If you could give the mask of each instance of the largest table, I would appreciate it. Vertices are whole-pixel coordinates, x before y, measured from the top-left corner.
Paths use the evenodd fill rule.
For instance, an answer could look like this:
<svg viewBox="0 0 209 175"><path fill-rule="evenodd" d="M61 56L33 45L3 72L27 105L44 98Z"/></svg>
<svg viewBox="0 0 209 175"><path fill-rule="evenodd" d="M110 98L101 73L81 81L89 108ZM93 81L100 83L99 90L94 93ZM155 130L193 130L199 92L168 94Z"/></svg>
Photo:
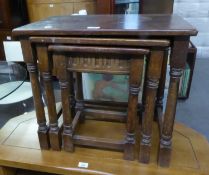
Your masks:
<svg viewBox="0 0 209 175"><path fill-rule="evenodd" d="M188 51L190 36L197 36L197 30L179 16L173 15L91 15L89 16L71 16L53 17L34 23L13 30L13 34L21 43L23 51L24 59L28 66L28 70L30 74L32 86L37 117L39 125L39 131L40 138L46 137L47 128L46 124L43 104L41 96L40 85L37 73L37 56L39 61L39 65L38 67L41 72L48 72L51 68L45 55L47 47L43 47L51 43L56 44L56 38L69 37L105 38L111 39L115 38L136 39L140 38L169 40L171 44L170 67L170 82L165 112L162 118L160 133L161 137L160 138L159 163L164 166L168 166L171 152L172 135L176 109L178 88L179 86L179 81L186 63L187 49ZM39 47L40 55L34 54L30 40L31 37L42 37L43 39L40 43L41 47ZM51 96L49 107L49 115L55 115L54 97ZM52 92L52 86L50 82L50 75L46 74L43 74L43 78L47 81L46 88ZM43 143L42 146L47 148L47 143ZM50 41L46 40L50 37ZM59 40L59 44L63 44Z"/></svg>

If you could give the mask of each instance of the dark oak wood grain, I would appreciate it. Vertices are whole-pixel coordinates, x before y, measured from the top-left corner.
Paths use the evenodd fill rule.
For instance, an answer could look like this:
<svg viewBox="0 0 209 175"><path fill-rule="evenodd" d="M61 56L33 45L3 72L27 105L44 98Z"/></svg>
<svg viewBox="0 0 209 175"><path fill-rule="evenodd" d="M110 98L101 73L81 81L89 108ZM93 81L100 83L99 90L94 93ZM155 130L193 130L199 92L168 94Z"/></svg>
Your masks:
<svg viewBox="0 0 209 175"><path fill-rule="evenodd" d="M37 64L37 60L33 54L33 52L29 41L25 39L24 39L20 41L23 49L23 52L24 60L27 64L27 68L29 73L31 84L34 100L34 105L36 112L37 120L38 126L39 124L38 130L38 134L39 138L40 146L42 149L48 149L50 148L48 130L49 130L47 124L46 126L46 121L44 109L44 105L42 99L40 86Z"/></svg>
<svg viewBox="0 0 209 175"><path fill-rule="evenodd" d="M168 167L170 162L171 154L172 135L173 131L173 127L175 119L176 108L179 85L180 78L182 75L185 64L186 63L187 53L189 45L189 38L185 37L176 37L173 43L171 56L170 69L170 83L168 93L166 108L164 116L160 143L159 158L159 164L162 166Z"/></svg>
<svg viewBox="0 0 209 175"><path fill-rule="evenodd" d="M137 118L136 120L137 114L138 94L139 94L142 77L144 60L143 61L143 56L141 56L141 60L137 59L132 59L130 65L129 85L129 89L128 108L127 123L126 125L127 131L125 147L124 154L124 159L129 160L134 160L135 158L134 152L134 148L136 140L135 135L136 124Z"/></svg>
<svg viewBox="0 0 209 175"><path fill-rule="evenodd" d="M70 94L71 96L70 89L70 85L71 87L70 83L69 85L70 77L66 69L66 58L62 55L58 55L54 54L53 57L53 62L57 77L59 80L60 87L61 91L62 112L63 116L63 131L62 135L63 143L63 147L65 151L71 151L73 150L72 139L69 138L72 137L72 119L73 121L72 110L71 101Z"/></svg>
<svg viewBox="0 0 209 175"><path fill-rule="evenodd" d="M145 111L142 122L141 138L140 149L139 161L143 163L149 163L150 157L151 148L152 126L154 115L156 97L157 91L159 84L159 80L161 76L162 62L163 62L164 50L157 50L153 49L150 56L147 73L147 76L145 84L146 91L145 98L146 98L145 103Z"/></svg>
<svg viewBox="0 0 209 175"><path fill-rule="evenodd" d="M143 14L171 14L173 12L173 8L174 0L161 0L160 2L153 0L140 0L140 13Z"/></svg>
<svg viewBox="0 0 209 175"><path fill-rule="evenodd" d="M56 108L55 100L52 78L52 71L51 73L52 67L51 69L52 64L51 60L49 58L47 49L48 49L46 45L42 44L37 44L36 47L37 56L39 68L41 75L43 79L44 89L46 93L47 106L49 118L49 135L51 148L54 150L60 150L61 148L61 140L60 129L58 126L58 122Z"/></svg>
<svg viewBox="0 0 209 175"><path fill-rule="evenodd" d="M59 44L64 44L83 45L93 45L110 46L108 45L115 46L127 46L146 47L153 47L151 46L157 47L157 46L161 47L165 47L170 45L170 44L169 40L149 39L150 40L145 39L141 39L131 38L133 39L122 37L124 38L106 38L102 37L98 38L76 37L30 37L30 41L33 43L43 43L41 42L52 44L54 43Z"/></svg>
<svg viewBox="0 0 209 175"><path fill-rule="evenodd" d="M148 54L150 50L142 49L127 48L103 47L94 47L63 45L50 45L48 48L52 55L55 54L66 55L61 59L55 58L62 65L54 69L60 69L65 70L64 76L66 75L66 71L75 72L76 74L76 108L77 112L71 124L71 134L64 139L70 141L71 148L70 151L74 151L74 144L97 147L100 148L115 149L124 150L124 159L131 160L135 159L134 149L135 143L135 132L137 112L138 99L138 95L140 87L143 69L144 60L144 56ZM97 72L103 73L103 68L107 70L107 73L113 73L112 71L107 69L109 66L111 67L114 62L120 63L121 60L127 60L127 64L129 64L127 71L130 76L129 84L130 88L126 123L127 131L127 135L125 136L125 140L119 141L112 141L107 139L79 136L80 135L75 136L74 132L79 120L85 122L85 116L83 112L89 110L85 110L83 98L82 81L81 72L94 72L94 66L98 67ZM110 111L106 114L104 110L93 110L92 108L91 113L95 113L97 116L102 114L102 118L105 119L105 115L107 115L114 119L116 115L116 122L118 118L117 112ZM121 73L119 65L114 68L114 74L119 74ZM82 63L87 58L90 65L88 70L86 70L87 65ZM108 64L108 60L112 60L113 53L114 55L115 61ZM95 62L95 56L101 56L103 53L102 58L98 58ZM79 68L76 67L72 68L72 66L78 64L79 64ZM81 63L76 62L76 59L80 59ZM71 64L67 63L66 59L73 63ZM63 105L63 108L69 108L69 106ZM77 53L74 57L73 53ZM89 56L89 52L91 55Z"/></svg>
<svg viewBox="0 0 209 175"><path fill-rule="evenodd" d="M160 80L159 82L159 86L157 94L157 99L156 103L157 107L158 107L162 108L163 106L164 90L165 88L166 76L168 61L169 52L169 48L167 47L164 51L164 55L162 67Z"/></svg>
<svg viewBox="0 0 209 175"><path fill-rule="evenodd" d="M10 38L11 38L12 30L13 28L26 24L28 20L27 19L27 11L25 7L26 7L25 0L20 0L22 1L16 0L9 1L7 0L1 0L0 3L0 44L0 60L5 60L5 56L4 49L3 41L7 41L9 37Z"/></svg>
<svg viewBox="0 0 209 175"><path fill-rule="evenodd" d="M96 9L97 14L110 14L114 13L114 10L115 0L104 0L106 1L102 0L96 0L96 7L97 11Z"/></svg>
<svg viewBox="0 0 209 175"><path fill-rule="evenodd" d="M187 22L180 17L176 15L89 15L87 16L71 16L51 17L45 20L33 23L17 28L13 30L13 36L35 36L39 35L44 36L53 36L57 35L62 36L70 35L76 36L80 35L85 36L99 36L103 35L110 36L112 35L117 36L137 36L141 35L148 36L162 36L189 35L196 35L198 31ZM100 27L95 29L94 27Z"/></svg>
<svg viewBox="0 0 209 175"><path fill-rule="evenodd" d="M29 64L34 64L33 57L35 53L27 54L31 49L39 45L43 45L45 49L49 45L49 54L62 55L63 58L56 59L65 67L60 66L50 67L50 60L41 60L43 67L40 67L40 72L45 72L45 75L51 75L52 71L58 72L57 70L68 72L75 72L76 81L74 82L72 73L67 75L72 78L65 78L61 84L62 88L62 96L63 107L70 108L65 110L64 122L68 124L64 131L67 131L66 137L63 137L63 143L66 143L67 150L72 151L74 147L72 127L81 124L77 121L85 121L85 109L98 110L102 110L102 120L122 121L118 115L114 119L114 114L110 110L123 111L123 113L128 105L128 115L126 119L127 127L127 134L124 143L124 158L132 160L134 156L133 149L135 138L136 113L138 104L137 97L139 89L140 79L135 77L141 74L141 69L137 69L142 65L142 56L150 53L150 57L155 51L160 54L153 58L154 64L151 59L147 63L147 68L145 76L147 83L144 93L145 114L143 119L142 128L142 142L150 140L151 136L152 121L154 112L155 104L162 100L162 96L163 92L158 91L157 102L155 101L160 74L166 71L161 69L162 65L163 51L170 46L171 52L170 65L171 63L171 76L165 115L161 122L160 136L161 136L158 165L165 166L169 166L170 162L172 134L175 117L178 83L186 63L187 50L190 37L197 34L197 30L179 16L172 15L90 15L88 16L76 16L54 17L18 28L13 31L13 35L18 39L23 40L22 44L25 62ZM114 108L113 103L109 103L110 108L106 103L88 103L83 98L82 89L81 72L96 72L120 74L130 74L130 91L129 102L120 106L119 102ZM93 140L85 137L80 141L78 136L75 142L85 145L100 147L104 140ZM145 163L149 162L150 143L141 145L140 160ZM109 65L108 60L117 54L116 61ZM48 82L45 89L50 92L51 85ZM108 109L110 117L105 117L104 111ZM38 102L40 94L38 92L34 94ZM107 148L113 147L114 143L108 143ZM39 86L37 76L35 86ZM160 80L160 86L163 87L164 82ZM94 54L98 56L98 60L95 60ZM117 149L120 144L115 143ZM47 97L53 101L53 97ZM70 117L77 115L74 119ZM119 63L124 66L117 66ZM76 112L72 112L74 108ZM53 106L48 107L53 109Z"/></svg>

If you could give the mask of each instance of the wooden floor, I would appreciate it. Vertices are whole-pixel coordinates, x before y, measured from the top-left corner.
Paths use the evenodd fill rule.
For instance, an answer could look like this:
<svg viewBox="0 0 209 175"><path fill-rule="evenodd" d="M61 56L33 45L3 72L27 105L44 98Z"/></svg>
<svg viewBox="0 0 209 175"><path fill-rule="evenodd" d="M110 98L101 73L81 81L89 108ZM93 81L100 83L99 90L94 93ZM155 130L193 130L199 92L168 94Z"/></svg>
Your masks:
<svg viewBox="0 0 209 175"><path fill-rule="evenodd" d="M34 113L29 113L29 114L17 117L10 120L0 131L0 175L14 175L15 169L16 168L38 171L51 173L79 175L84 174L96 174L105 175L109 174L134 175L138 174L143 175L209 175L209 144L205 138L195 131L180 124L176 124L173 139L173 146L172 159L170 168L161 168L157 166L157 143L159 139L157 132L157 126L155 125L153 132L154 133L152 155L150 165L140 164L137 160L137 156L135 161L127 161L123 160L123 154L119 152L89 148L76 147L75 152L73 153L50 151L41 151L39 145L36 131L38 130ZM101 134L106 138L121 139L125 131L125 126L122 124L111 124L108 122L101 122L89 121L83 124L79 130L80 134L89 135L97 136ZM90 166L87 168L78 168L78 162L87 162ZM19 172L18 174L20 175L31 174L27 173ZM9 168L4 167L13 167L13 169Z"/></svg>

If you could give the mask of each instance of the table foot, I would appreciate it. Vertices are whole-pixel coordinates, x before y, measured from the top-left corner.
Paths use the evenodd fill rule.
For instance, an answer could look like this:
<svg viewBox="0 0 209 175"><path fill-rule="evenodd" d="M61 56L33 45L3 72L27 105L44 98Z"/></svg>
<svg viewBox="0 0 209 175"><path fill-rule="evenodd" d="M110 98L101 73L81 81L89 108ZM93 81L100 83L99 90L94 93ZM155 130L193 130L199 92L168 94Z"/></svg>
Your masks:
<svg viewBox="0 0 209 175"><path fill-rule="evenodd" d="M48 127L47 126L45 130L38 130L38 135L40 146L40 148L44 150L48 150L50 148L49 137Z"/></svg>
<svg viewBox="0 0 209 175"><path fill-rule="evenodd" d="M63 146L65 151L70 152L74 152L74 147L72 135L67 133L63 133L62 138L63 136Z"/></svg>
<svg viewBox="0 0 209 175"><path fill-rule="evenodd" d="M53 125L50 125L51 129L50 127L49 135L51 148L56 151L60 151L61 149L61 129L56 125L58 124L54 124L57 126L53 127L51 126Z"/></svg>

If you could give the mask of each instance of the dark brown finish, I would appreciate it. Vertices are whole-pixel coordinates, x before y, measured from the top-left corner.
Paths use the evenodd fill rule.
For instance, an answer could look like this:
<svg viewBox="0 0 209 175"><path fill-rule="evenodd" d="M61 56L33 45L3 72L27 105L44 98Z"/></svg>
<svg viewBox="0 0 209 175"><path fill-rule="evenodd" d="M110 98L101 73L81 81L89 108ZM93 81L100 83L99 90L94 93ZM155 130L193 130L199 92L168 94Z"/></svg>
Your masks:
<svg viewBox="0 0 209 175"><path fill-rule="evenodd" d="M53 90L52 79L52 72L51 74L52 67L51 69L52 63L50 59L49 61L48 55L47 46L46 46L42 44L38 44L36 47L37 56L39 69L42 77L43 79L44 88L46 93L47 106L49 119L49 135L51 148L54 150L60 150L61 146L60 129L58 126L58 123L56 110L55 99Z"/></svg>
<svg viewBox="0 0 209 175"><path fill-rule="evenodd" d="M139 8L140 6L139 13L142 14L170 14L173 12L173 8L174 0L163 0L159 1L153 0L139 0ZM118 12L115 7L116 5L114 0L97 0L97 14L113 14Z"/></svg>
<svg viewBox="0 0 209 175"><path fill-rule="evenodd" d="M4 50L3 41L6 41L8 36L12 37L11 36L11 31L9 30L1 30L0 28L0 60L4 60L5 59L5 55Z"/></svg>
<svg viewBox="0 0 209 175"><path fill-rule="evenodd" d="M189 64L190 68L190 74L188 87L187 91L186 98L189 98L191 86L193 77L194 69L196 61L197 48L196 48L194 44L190 41L190 44L187 56L187 63Z"/></svg>
<svg viewBox="0 0 209 175"><path fill-rule="evenodd" d="M145 84L146 89L145 94L146 92L145 98L146 96L145 107L145 113L142 122L141 141L140 146L140 150L139 161L143 163L149 163L151 148L152 125L154 115L155 105L156 96L159 83L159 80L161 76L161 71L164 53L164 50L155 50L153 49L151 53L151 54L148 66L146 82L145 81L146 85Z"/></svg>
<svg viewBox="0 0 209 175"><path fill-rule="evenodd" d="M1 0L0 3L0 60L5 58L3 45L3 41L5 41L7 40L7 36L11 37L11 32L12 28L25 24L26 24L27 20L27 12L25 8L25 0L21 0L21 2L18 0Z"/></svg>
<svg viewBox="0 0 209 175"><path fill-rule="evenodd" d="M126 36L137 36L142 35L151 37L152 36L175 36L179 35L181 36L196 35L197 33L196 29L187 22L180 17L176 15L90 15L81 17L77 16L71 16L51 17L45 20L44 20L17 28L13 30L13 36L38 36L36 35L44 36L67 36L65 35L72 36L90 36ZM90 27L100 27L100 29L95 29ZM50 26L49 23L49 19L50 21Z"/></svg>
<svg viewBox="0 0 209 175"><path fill-rule="evenodd" d="M104 0L106 1L102 0L96 0L97 2L96 7L97 11L96 9L97 14L113 14L114 12L114 10L115 0Z"/></svg>
<svg viewBox="0 0 209 175"><path fill-rule="evenodd" d="M79 145L85 146L94 147L106 149L117 150L122 151L124 146L124 142L123 140L121 141L117 141L109 139L99 138L95 139L94 137L82 136L78 135L74 135L73 137L74 141L74 144Z"/></svg>
<svg viewBox="0 0 209 175"><path fill-rule="evenodd" d="M159 1L153 0L140 0L140 13L143 14L171 14L173 12L173 8L174 0L163 0Z"/></svg>
<svg viewBox="0 0 209 175"><path fill-rule="evenodd" d="M0 166L0 171L1 175L16 175L17 173L17 169L9 167L6 167Z"/></svg>
<svg viewBox="0 0 209 175"><path fill-rule="evenodd" d="M72 114L71 112L72 108L70 105L70 98L68 95L70 92L70 87L69 82L68 82L70 77L68 75L66 70L65 57L61 55L53 55L53 59L55 70L57 71L56 74L59 79L60 86L61 92L62 109L63 117L63 131L62 135L63 139L63 146L64 150L69 151L73 150L72 149L72 144L70 139L68 138L71 136L72 132L72 124L71 126L72 120Z"/></svg>
<svg viewBox="0 0 209 175"><path fill-rule="evenodd" d="M9 29L11 30L13 28L27 23L27 10L25 5L25 0L21 0L21 2L17 0L1 0L0 3L0 12L1 10L0 19L0 28L3 29Z"/></svg>
<svg viewBox="0 0 209 175"><path fill-rule="evenodd" d="M159 1L153 0L140 0L140 3L139 8L140 6L139 13L142 14L172 14L173 12L173 10L174 0L163 0ZM196 58L196 54L193 54L193 51L191 51L195 49L193 46L194 49L190 48L192 49L189 48L189 52L187 57L187 63L189 64L191 73L189 78L188 89L187 88L186 96L180 96L177 98L182 99L187 99L189 96L191 85L193 74L194 67ZM115 2L111 2L111 0L106 0L104 1L100 0L96 1L98 2L97 14L111 14L115 13ZM164 90L164 87L166 75L166 69L168 69L164 66L163 65L162 75L159 86L158 95L158 104L159 106L163 99ZM113 10L110 10L110 8L103 8L101 12L100 6L105 6L109 7L111 6ZM165 57L165 62L168 58ZM144 96L143 97L143 101L145 101ZM166 65L167 67L167 63L166 61ZM146 94L145 91L144 94ZM163 79L164 77L164 81Z"/></svg>
<svg viewBox="0 0 209 175"><path fill-rule="evenodd" d="M186 61L187 54L187 50L189 46L189 38L187 37L176 37L173 43L173 49L171 55L171 60L170 64L171 68L170 73L170 82L167 101L165 115L164 113L164 118L161 137L160 143L159 160L159 164L164 167L165 165L165 167L169 166L170 159L171 155L171 149L173 128L175 117L177 100L179 85L179 81L183 71Z"/></svg>
<svg viewBox="0 0 209 175"><path fill-rule="evenodd" d="M162 131L163 119L163 104L164 94L166 79L167 70L168 60L169 52L169 48L166 48L164 51L164 56L162 65L160 81L159 80L159 85L157 93L156 105L155 112L155 121L157 121L159 129L159 138L160 136Z"/></svg>
<svg viewBox="0 0 209 175"><path fill-rule="evenodd" d="M81 74L82 70L81 72L77 71L75 74L76 78L75 82L76 86L76 90L75 97L77 102L75 107L76 111L81 111L83 112L84 108L84 104L83 99L84 101L83 91L82 86L83 88L82 77L82 72ZM81 121L79 122L84 122L85 118L85 115L82 113L79 120ZM73 71L72 69L71 71ZM89 62L89 59L88 60Z"/></svg>
<svg viewBox="0 0 209 175"><path fill-rule="evenodd" d="M164 52L163 64L162 65L161 75L159 83L159 86L157 94L157 99L156 103L157 107L158 107L162 108L163 106L164 90L165 89L166 75L168 62L169 48L167 48Z"/></svg>
<svg viewBox="0 0 209 175"><path fill-rule="evenodd" d="M69 70L79 72L85 72L106 73L128 74L130 68L129 63L129 62L126 58L130 52L136 55L140 54L144 54L145 55L149 53L147 50L143 49L122 48L111 48L111 50L107 47L96 47L98 48L92 47L83 47L71 46L69 49L69 46L50 46L49 49L58 52L62 49L62 52L72 52L70 51L81 53L87 53L97 52L103 54L107 54L111 53L116 54L123 54L124 56L119 61L117 57L115 58L108 59L105 57L103 58L98 56L89 60L88 58L84 59L83 57L79 57L79 56L75 58L73 57L69 57L68 68ZM83 89L78 89L77 97L77 100L83 100L83 95L80 95L82 90ZM77 76L76 80L77 80L79 84L81 84L82 76L78 73L77 72ZM83 86L79 86L77 87L81 87Z"/></svg>
<svg viewBox="0 0 209 175"><path fill-rule="evenodd" d="M150 52L148 50L144 49L125 48L119 48L117 47L109 49L109 47L94 47L84 46L86 47L70 46L72 47L59 45L57 46L49 46L49 51L54 50L52 51L59 52L64 52L87 53L93 53L98 52L104 54L111 54L111 53L115 54L126 55L126 56L130 54L131 53L133 55L137 55L142 54L146 55ZM146 40L143 41L146 42Z"/></svg>
<svg viewBox="0 0 209 175"><path fill-rule="evenodd" d="M173 12L173 10L174 0L162 0L159 2L155 0L140 0L140 13L143 14L172 14ZM183 97L179 96L178 99L186 99L189 97L192 79L193 75L194 67L196 59L195 46L192 44L191 44L188 51L187 60L188 65L189 63L191 73L189 78L188 87L186 94L187 95ZM167 61L166 64L166 68L164 65L162 71L162 75L159 86L158 95L158 105L161 105L163 98L164 90L166 75L167 65ZM168 58L165 57L166 60L163 61L165 62Z"/></svg>
<svg viewBox="0 0 209 175"><path fill-rule="evenodd" d="M76 128L78 125L79 120L82 114L82 111L77 111L77 112L73 120L72 125L72 132L74 133L76 129Z"/></svg>
<svg viewBox="0 0 209 175"><path fill-rule="evenodd" d="M104 121L121 122L125 123L127 119L127 112L115 111L108 110L109 107L107 105L107 109L102 110L92 109L84 109L84 113L87 117L87 119L98 120Z"/></svg>
<svg viewBox="0 0 209 175"><path fill-rule="evenodd" d="M10 28L11 26L10 19L11 21L11 16L10 12L9 1L7 0L2 0L0 3L0 9L1 13L0 18L0 27L3 28Z"/></svg>
<svg viewBox="0 0 209 175"><path fill-rule="evenodd" d="M144 64L143 59L143 54L141 57L141 60L136 59L132 59L130 65L129 85L129 93L128 106L127 125L126 123L127 132L125 144L124 157L124 159L129 160L134 160L135 158L134 152L135 140L135 130L137 121L136 119L137 113L138 95L139 93L142 76L143 64Z"/></svg>
<svg viewBox="0 0 209 175"><path fill-rule="evenodd" d="M60 66L54 69L63 69L76 72L76 80L77 84L76 89L76 106L77 112L72 122L71 131L71 135L68 136L68 138L71 142L71 151L73 151L73 143L81 145L97 147L101 148L114 149L124 150L124 158L130 160L134 160L135 158L134 152L135 138L135 130L137 110L139 87L141 82L142 72L143 72L144 56L150 52L144 49L140 49L103 47L70 46L54 45L49 46L49 51L56 54L67 55L61 59L54 62L60 62L61 65L66 65L66 67ZM87 60L89 64L88 72L95 71L93 67L97 67L97 72L100 73L105 69L112 66L115 62L120 63L121 60L127 60L130 64L129 68L126 73L130 74L130 90L128 106L127 127L127 135L125 141L112 141L107 139L101 138L94 138L82 136L75 136L74 133L79 120L85 121L85 116L81 113L85 110L83 102L83 98L81 72L86 72L86 65L83 61ZM103 119L105 119L105 115L110 115L113 119L116 113L114 112L105 113L105 111L97 112L100 110L90 110L98 115L103 114ZM114 73L111 69L106 72L117 74L122 73L119 66L114 68ZM112 62L112 56L116 59ZM74 65L79 65L79 67L72 67ZM101 54L105 54L100 59ZM70 108L63 105L63 110L65 107ZM75 61L80 59L80 62ZM70 61L73 64L69 64ZM102 60L105 59L106 61ZM68 59L68 61L65 60ZM68 96L68 94L65 95Z"/></svg>
<svg viewBox="0 0 209 175"><path fill-rule="evenodd" d="M40 43L42 42L52 44L54 43L59 44L65 44L84 45L99 45L104 46L108 45L115 46L124 46L151 47L153 46L158 47L156 46L162 47L166 47L170 45L170 44L169 40L165 40L149 39L150 40L142 39L138 39L120 38L97 38L71 37L30 37L30 41L34 43Z"/></svg>
<svg viewBox="0 0 209 175"><path fill-rule="evenodd" d="M104 57L108 55L111 57L116 54L118 59L124 61L132 56L132 61L137 61L139 57L127 52L133 52L137 49L161 50L165 49L159 46L161 43L166 48L165 43L160 41L165 40L171 42L171 51L172 55L170 60L172 73L167 105L164 120L162 120L162 128L161 147L159 157L159 164L163 166L169 165L169 158L170 147L165 147L170 144L173 128L174 116L175 116L178 82L181 74L180 74L186 63L186 55L190 35L196 35L197 31L180 17L173 15L116 15L96 16L92 16L54 17L16 29L14 31L14 35L19 38L35 39L42 38L44 39L32 44L36 46L39 42L46 46L51 43L50 49L57 47L56 54L64 55L67 60L62 64L67 66L66 70L78 72L94 70L93 63L98 64L97 72L101 71L108 70L108 66L107 61ZM133 101L129 107L127 122L127 135L125 147L125 158L129 159L133 159L133 144L135 140L134 135L135 124L136 124L134 116L136 113L138 85L134 77L131 82L130 91L131 95L128 101ZM88 103L82 98L76 98L76 103L77 112L80 111L81 115L77 115L76 120L72 123L77 123L78 119L82 118L83 110L88 107L98 110L98 106L103 109L108 109L104 104ZM148 87L145 91L151 99L144 98L150 104L145 106L145 111L149 111L149 106L151 113L146 112L145 118L149 121L153 117L151 114L154 110L153 99L156 94L155 90L149 90ZM69 147L73 149L73 133L69 132L65 139L68 139ZM138 38L147 39L143 46L136 46ZM82 85L81 81L77 85L76 90L77 92L76 97L80 95ZM161 69L156 62L156 66L151 67L152 71L157 71L160 75ZM148 46L151 40L155 40L159 40L157 47L152 46ZM101 140L95 141L86 144L98 146L102 144ZM134 44L127 47L120 39L126 38L128 42ZM100 57L97 62L90 58L95 54ZM126 73L133 68L129 66L123 66ZM79 36L81 44L77 43L67 43L75 41ZM151 126L150 123L146 126L145 124L146 131L150 131ZM124 109L125 104L115 108L113 109ZM75 58L75 65L71 63L71 57ZM110 43L108 46L109 49L105 49L105 42ZM115 53L110 53L111 48L119 48L114 50ZM114 73L120 73L119 66L117 71L116 67ZM72 41L67 41L66 37L73 38ZM118 49L127 50L121 54ZM86 64L81 64L83 56ZM153 85L153 81L149 81L149 86ZM63 45L64 50L60 50L60 45ZM76 79L81 79L78 73ZM90 27L101 27L96 29ZM102 38L100 44L98 40ZM23 45L23 50L27 49ZM72 127L68 130L72 132ZM158 74L154 75L159 78ZM86 49L86 54L83 53ZM122 62L126 65L127 62ZM79 64L79 66L74 66ZM71 85L73 84L71 80Z"/></svg>
<svg viewBox="0 0 209 175"><path fill-rule="evenodd" d="M42 149L49 149L50 145L49 144L48 127L46 124L46 120L45 115L43 102L41 96L40 84L38 78L37 61L34 57L32 51L29 41L24 39L20 41L22 46L23 50L24 61L27 63L27 67L30 77L31 84L34 100L34 106L36 111L37 121L39 126L38 130L38 134L39 138L40 146Z"/></svg>

